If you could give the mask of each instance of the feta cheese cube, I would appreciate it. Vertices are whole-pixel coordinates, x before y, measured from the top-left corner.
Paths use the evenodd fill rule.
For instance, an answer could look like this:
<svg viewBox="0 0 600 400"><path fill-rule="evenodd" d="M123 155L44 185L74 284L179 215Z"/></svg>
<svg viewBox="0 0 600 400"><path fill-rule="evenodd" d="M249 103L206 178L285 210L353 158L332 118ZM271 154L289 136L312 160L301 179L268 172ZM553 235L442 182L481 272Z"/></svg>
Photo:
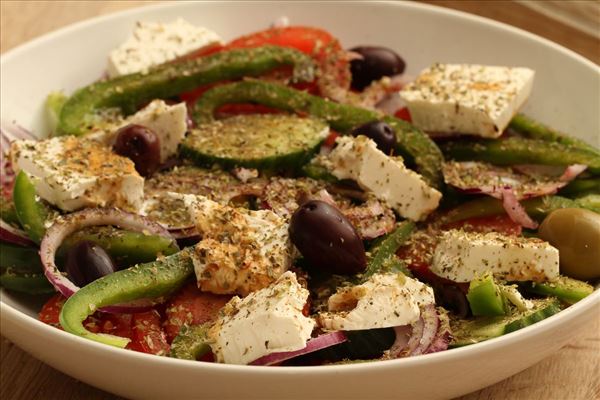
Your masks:
<svg viewBox="0 0 600 400"><path fill-rule="evenodd" d="M362 135L357 137L345 136L339 137L336 141L337 145L324 162L333 175L340 179L353 179L364 189L372 192L378 199L386 202L403 217L416 221L423 220L430 213L438 207L442 194L427 184L419 174L406 168L401 159L388 156L378 149L374 141Z"/></svg>
<svg viewBox="0 0 600 400"><path fill-rule="evenodd" d="M193 259L198 285L202 290L220 294L230 294L235 293L244 295L267 286L274 281L290 267L292 259L292 249L288 231L288 225L283 218L268 210L255 211L222 205L203 196L191 195L178 195L183 197L184 201L202 239L195 247Z"/></svg>
<svg viewBox="0 0 600 400"><path fill-rule="evenodd" d="M131 124L137 124L145 127L151 130L158 136L160 143L160 158L162 164L171 156L176 154L179 144L184 137L187 130L187 108L184 102L173 105L167 105L163 100L155 100L139 111L127 119L124 125Z"/></svg>
<svg viewBox="0 0 600 400"><path fill-rule="evenodd" d="M372 275L364 284L340 288L328 301L328 312L320 313L318 318L320 325L329 330L358 330L391 327L411 324L419 320L421 307L431 304L435 304L433 289L417 280L407 277L402 274L389 273Z"/></svg>
<svg viewBox="0 0 600 400"><path fill-rule="evenodd" d="M414 82L403 88L400 95L407 105L414 125L428 132L461 133L490 138L499 137L531 93L534 79L534 71L527 68L457 64L435 64L419 74Z"/></svg>
<svg viewBox="0 0 600 400"><path fill-rule="evenodd" d="M247 364L263 356L277 352L295 351L306 347L306 342L310 339L315 323L313 319L304 316L302 312L310 293L299 284L294 273L289 270L279 277L274 283L267 287L251 293L242 299L236 296L221 310L219 317L208 333L212 343L211 348L218 362L230 364Z"/></svg>
<svg viewBox="0 0 600 400"><path fill-rule="evenodd" d="M536 238L528 238L507 236L493 232L484 234L455 230L451 230L442 233L440 240L434 252L431 271L437 275L456 282L470 282L474 278L490 271L494 276L507 281L534 281L538 282L553 281L559 277L559 251L548 243Z"/></svg>
<svg viewBox="0 0 600 400"><path fill-rule="evenodd" d="M137 173L131 160L113 153L110 148L96 141L70 136L64 136L38 141L26 140L13 142L11 149L12 161L16 171L23 170L29 175L36 189L37 194L43 199L65 211L72 211L85 207L117 207L136 212L142 205L144 179Z"/></svg>
<svg viewBox="0 0 600 400"><path fill-rule="evenodd" d="M151 67L168 62L204 47L222 42L220 37L214 32L206 28L195 26L180 18L171 23L145 22L137 22L133 34L121 45L110 53L108 67L108 73L111 78L123 75L146 71Z"/></svg>

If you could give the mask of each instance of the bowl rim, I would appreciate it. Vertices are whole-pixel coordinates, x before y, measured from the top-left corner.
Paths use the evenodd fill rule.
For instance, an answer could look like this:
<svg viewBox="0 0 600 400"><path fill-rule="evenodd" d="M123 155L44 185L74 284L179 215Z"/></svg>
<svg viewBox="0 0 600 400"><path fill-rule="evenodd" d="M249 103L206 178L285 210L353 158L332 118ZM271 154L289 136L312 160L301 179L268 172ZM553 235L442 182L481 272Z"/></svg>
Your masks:
<svg viewBox="0 0 600 400"><path fill-rule="evenodd" d="M12 321L19 324L23 324L40 331L42 335L51 335L60 341L73 341L81 345L119 357L126 357L136 360L155 363L178 368L195 368L199 370L213 370L225 373L235 374L239 373L252 374L286 375L291 373L308 375L368 369L374 371L402 368L463 358L480 352L489 351L512 345L567 323L595 307L600 306L600 289L595 290L590 296L552 316L520 330L492 339L477 344L435 353L398 359L363 363L315 366L298 366L272 367L211 363L162 357L109 346L76 336L48 325L22 312L3 301L4 289L0 289L0 312L3 322ZM422 10L459 19L464 19L534 41L579 62L600 75L600 67L585 57L545 38L505 23L460 11L429 4L414 2L372 1L324 1L323 3L347 4L358 3L387 7L402 7L414 10ZM111 13L76 22L28 41L0 55L0 67L31 48L73 32L114 18L163 9L182 7L177 1L149 5ZM247 1L232 1L231 3L247 3ZM204 3L219 3L219 1L208 1ZM258 1L254 3L269 3L266 1ZM299 4L303 1L290 1ZM4 331L2 323L0 329Z"/></svg>

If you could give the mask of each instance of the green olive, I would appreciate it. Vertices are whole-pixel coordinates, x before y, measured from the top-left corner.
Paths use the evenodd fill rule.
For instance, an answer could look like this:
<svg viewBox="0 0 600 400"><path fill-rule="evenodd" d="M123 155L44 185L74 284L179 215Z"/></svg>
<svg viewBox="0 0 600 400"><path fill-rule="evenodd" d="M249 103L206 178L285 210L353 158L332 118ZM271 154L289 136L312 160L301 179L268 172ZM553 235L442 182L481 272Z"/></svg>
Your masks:
<svg viewBox="0 0 600 400"><path fill-rule="evenodd" d="M574 208L567 208L554 211L545 218L539 229L539 237L547 241L559 250L561 273L570 277L582 280L589 280L600 278L600 215L589 210Z"/></svg>

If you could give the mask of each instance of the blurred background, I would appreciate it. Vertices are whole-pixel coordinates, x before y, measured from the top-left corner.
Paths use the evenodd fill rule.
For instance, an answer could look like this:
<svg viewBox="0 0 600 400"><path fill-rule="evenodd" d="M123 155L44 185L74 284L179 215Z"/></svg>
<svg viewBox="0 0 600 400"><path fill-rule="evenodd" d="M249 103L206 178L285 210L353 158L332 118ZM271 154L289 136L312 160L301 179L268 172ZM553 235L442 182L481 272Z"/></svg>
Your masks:
<svg viewBox="0 0 600 400"><path fill-rule="evenodd" d="M594 0L476 0L426 0L421 2L459 10L501 21L542 36L573 50L600 65L600 1ZM66 25L95 16L158 2L154 1L32 1L19 1L1 0L1 51L4 52L15 46L32 38Z"/></svg>

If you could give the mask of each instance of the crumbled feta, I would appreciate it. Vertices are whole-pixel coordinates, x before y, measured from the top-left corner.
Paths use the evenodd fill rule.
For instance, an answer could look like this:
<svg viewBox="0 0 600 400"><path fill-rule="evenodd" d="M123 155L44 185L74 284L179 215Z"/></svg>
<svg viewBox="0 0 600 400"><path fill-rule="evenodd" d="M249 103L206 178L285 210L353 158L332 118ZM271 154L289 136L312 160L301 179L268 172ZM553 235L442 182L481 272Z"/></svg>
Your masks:
<svg viewBox="0 0 600 400"><path fill-rule="evenodd" d="M292 259L292 249L288 231L288 225L283 218L268 210L255 211L222 205L203 196L195 195L181 195L202 239L195 247L193 259L198 285L202 290L220 294L235 293L244 295L269 285L290 267Z"/></svg>
<svg viewBox="0 0 600 400"><path fill-rule="evenodd" d="M434 294L432 288L416 280L399 273L374 274L364 284L340 288L328 301L328 312L320 313L318 318L320 325L329 330L358 330L380 328L411 324L419 319L421 307L435 303Z"/></svg>
<svg viewBox="0 0 600 400"><path fill-rule="evenodd" d="M372 192L379 199L386 202L403 217L417 221L422 220L437 207L441 198L441 193L427 184L419 174L406 168L401 159L388 156L378 149L374 141L362 135L357 137L345 136L339 137L336 141L337 145L324 161L324 165L339 179L353 179L364 189Z"/></svg>
<svg viewBox="0 0 600 400"><path fill-rule="evenodd" d="M168 62L207 46L223 42L220 37L214 32L206 28L195 26L180 18L171 23L145 22L137 22L133 34L122 44L110 53L108 67L109 76L113 77L145 71L154 66Z"/></svg>
<svg viewBox="0 0 600 400"><path fill-rule="evenodd" d="M451 230L442 233L440 240L435 250L431 270L437 275L456 282L470 282L474 278L490 271L494 276L509 281L534 281L539 282L556 280L559 276L559 251L548 243L536 238L528 238L508 236L493 232L484 234L455 230Z"/></svg>
<svg viewBox="0 0 600 400"><path fill-rule="evenodd" d="M219 317L208 333L212 350L218 362L230 364L247 364L263 356L273 353L299 350L306 347L306 343L310 338L316 321L303 315L303 309L310 293L299 284L294 273L289 270L279 277L274 283L267 287L251 293L242 299L236 296L221 310Z"/></svg>
<svg viewBox="0 0 600 400"><path fill-rule="evenodd" d="M413 124L428 132L454 132L492 138L500 136L512 118L530 95L533 85L534 71L527 68L457 64L435 64L419 74L414 82L406 86L400 93L409 110Z"/></svg>
<svg viewBox="0 0 600 400"><path fill-rule="evenodd" d="M26 140L13 142L11 149L12 161L16 171L23 170L29 175L36 189L37 194L43 199L65 211L72 211L85 207L117 207L136 212L142 205L144 180L136 171L133 162L129 159L113 153L110 148L96 141L69 136L63 136L40 141Z"/></svg>

